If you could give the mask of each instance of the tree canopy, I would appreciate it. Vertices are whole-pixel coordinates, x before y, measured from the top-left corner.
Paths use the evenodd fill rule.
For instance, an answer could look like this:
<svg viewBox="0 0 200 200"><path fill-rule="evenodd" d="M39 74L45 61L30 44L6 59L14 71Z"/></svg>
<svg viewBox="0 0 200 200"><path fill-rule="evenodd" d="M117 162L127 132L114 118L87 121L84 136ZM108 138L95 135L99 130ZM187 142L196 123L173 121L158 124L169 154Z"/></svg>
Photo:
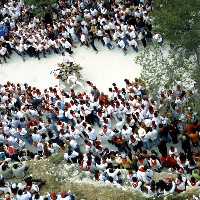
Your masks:
<svg viewBox="0 0 200 200"><path fill-rule="evenodd" d="M46 15L45 14L50 12L51 14L52 10L52 6L58 1L56 0L24 0L24 3L27 5L33 6L33 8L34 14L42 17Z"/></svg>
<svg viewBox="0 0 200 200"><path fill-rule="evenodd" d="M192 73L193 79L196 83L196 87L200 92L200 76L199 78L200 70L200 12L200 1L198 0L155 0L154 10L152 14L153 15L154 31L162 34L164 38L167 42L171 44L171 48L177 53L181 51L181 55L179 59L192 57L195 61L195 65Z"/></svg>
<svg viewBox="0 0 200 200"><path fill-rule="evenodd" d="M189 0L191 1L185 0L155 0L155 8L153 14L154 20L155 30L163 34L166 39L173 44L183 47L188 50L191 51L195 50L195 49L199 48L200 44L200 19L199 21L200 15L200 1L198 0Z"/></svg>

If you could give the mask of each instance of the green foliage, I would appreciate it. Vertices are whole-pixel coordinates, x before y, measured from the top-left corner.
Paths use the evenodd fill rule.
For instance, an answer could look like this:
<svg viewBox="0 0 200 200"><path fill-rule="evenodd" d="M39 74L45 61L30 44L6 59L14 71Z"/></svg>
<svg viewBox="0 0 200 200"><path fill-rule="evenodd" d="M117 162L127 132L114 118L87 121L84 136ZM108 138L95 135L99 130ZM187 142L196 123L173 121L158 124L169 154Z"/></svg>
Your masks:
<svg viewBox="0 0 200 200"><path fill-rule="evenodd" d="M199 11L200 5L200 0L154 0L154 10L152 14L153 18L154 31L161 33L167 42L171 44L170 51L172 51L172 54L177 54L180 58L173 62L175 66L174 71L176 75L180 65L176 61L184 63L189 59L193 61L192 68L190 68L189 73L187 70L183 70L182 73L186 73L195 83L195 89L197 89L199 93L197 93L196 98L193 99L191 103L193 108L200 114L200 104L199 102L200 94L200 59L200 12ZM162 68L166 76L171 75L168 73L170 70ZM165 63L164 67L169 67L169 65Z"/></svg>
<svg viewBox="0 0 200 200"><path fill-rule="evenodd" d="M168 42L177 48L181 48L183 54L181 55L188 59L191 55L195 60L196 64L191 75L193 76L193 81L194 79L196 83L196 87L200 92L200 76L199 78L200 70L200 19L199 21L200 15L199 9L200 7L200 1L198 0L155 0L155 8L153 12L154 31L161 33Z"/></svg>
<svg viewBox="0 0 200 200"><path fill-rule="evenodd" d="M59 73L57 77L59 79L64 82L67 81L68 77L71 75L75 74L77 77L78 78L80 79L81 77L81 73L82 67L78 64L74 64L76 63L70 64L69 64L62 63L58 64Z"/></svg>
<svg viewBox="0 0 200 200"><path fill-rule="evenodd" d="M32 5L38 7L47 7L56 3L58 1L56 0L24 0L25 4Z"/></svg>
<svg viewBox="0 0 200 200"><path fill-rule="evenodd" d="M200 6L200 1L198 0L189 0L191 1L185 0L155 0L155 8L153 14L155 26L155 30L163 34L166 39L172 43L178 46L184 47L186 49L192 51L197 48L200 44L200 19L199 21L200 14L199 10Z"/></svg>
<svg viewBox="0 0 200 200"><path fill-rule="evenodd" d="M40 17L44 17L46 13L50 13L52 12L52 8L57 1L58 0L24 0L25 5L28 5L33 7L33 11L34 15L36 15Z"/></svg>
<svg viewBox="0 0 200 200"><path fill-rule="evenodd" d="M63 154L61 153L57 154L56 154L50 157L49 162L55 164L56 165L60 164L63 160Z"/></svg>

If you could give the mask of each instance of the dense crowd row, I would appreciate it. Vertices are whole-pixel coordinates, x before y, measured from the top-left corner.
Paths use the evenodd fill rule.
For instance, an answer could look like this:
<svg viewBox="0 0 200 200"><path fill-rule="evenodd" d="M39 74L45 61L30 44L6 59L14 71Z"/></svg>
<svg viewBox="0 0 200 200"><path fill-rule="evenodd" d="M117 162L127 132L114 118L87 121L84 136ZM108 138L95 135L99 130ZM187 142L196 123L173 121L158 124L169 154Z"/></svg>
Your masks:
<svg viewBox="0 0 200 200"><path fill-rule="evenodd" d="M94 179L109 185L113 185L120 187L131 185L134 190L142 191L150 196L166 194L185 191L187 187L199 187L200 171L198 167L199 137L199 123L197 117L191 108L187 108L188 103L193 95L191 91L185 91L179 86L173 91L164 91L159 94L158 102L149 97L143 84L136 79L133 83L125 78L125 88L118 88L114 82L107 95L103 94L91 82L87 82L89 91L76 93L73 89L67 92L58 88L49 88L42 91L26 84L22 85L8 82L0 87L0 133L1 149L0 153L1 163L0 172L6 180L12 176L19 177L23 177L27 167L22 162L31 159L37 159L46 158L59 152L64 152L64 159L69 163L76 163L81 169L89 172ZM165 172L169 173L169 171L177 176L171 176L166 179L163 178L158 180L154 178ZM127 176L123 173L126 171Z"/></svg>
<svg viewBox="0 0 200 200"><path fill-rule="evenodd" d="M58 193L52 192L45 195L42 195L39 193L40 189L40 185L41 187L44 183L39 180L33 179L32 177L28 177L22 182L14 183L16 182L8 182L4 180L5 179L1 177L0 182L0 195L4 197L4 198L1 199L10 200L31 200L29 199L36 200L75 200L75 196L70 191L66 192Z"/></svg>
<svg viewBox="0 0 200 200"><path fill-rule="evenodd" d="M24 61L26 55L40 59L42 56L47 57L45 56L52 52L59 53L65 51L73 53L72 48L76 46L77 42L88 47L90 46L97 52L99 52L95 44L97 40L101 41L102 45L108 47L106 48L111 49L117 46L122 49L125 54L127 53L129 47L137 52L139 43L146 47L147 43L152 40L152 28L151 21L149 14L152 9L152 0L140 1L121 1L121 3L113 1L108 2L100 1L83 0L79 1L65 1L61 0L53 7L53 20L50 20L50 16L45 20L41 20L37 17L33 15L33 7L23 5L23 1L14 1L10 0L6 3L1 5L0 14L0 19L1 25L8 27L8 33L3 37L1 37L0 50L1 60L6 61L10 56L12 52L14 52L21 56ZM155 36L156 40L162 43L162 39L157 33Z"/></svg>

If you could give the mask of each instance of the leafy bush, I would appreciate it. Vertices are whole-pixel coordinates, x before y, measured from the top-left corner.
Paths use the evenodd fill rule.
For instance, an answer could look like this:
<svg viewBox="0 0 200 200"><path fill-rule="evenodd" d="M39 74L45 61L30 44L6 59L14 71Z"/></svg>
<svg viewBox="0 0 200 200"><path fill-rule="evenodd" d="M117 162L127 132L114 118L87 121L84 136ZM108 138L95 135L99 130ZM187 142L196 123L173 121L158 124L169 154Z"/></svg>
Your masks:
<svg viewBox="0 0 200 200"><path fill-rule="evenodd" d="M58 153L60 154L52 155L49 159L50 163L52 163L56 165L60 164L64 159L64 157L62 153Z"/></svg>

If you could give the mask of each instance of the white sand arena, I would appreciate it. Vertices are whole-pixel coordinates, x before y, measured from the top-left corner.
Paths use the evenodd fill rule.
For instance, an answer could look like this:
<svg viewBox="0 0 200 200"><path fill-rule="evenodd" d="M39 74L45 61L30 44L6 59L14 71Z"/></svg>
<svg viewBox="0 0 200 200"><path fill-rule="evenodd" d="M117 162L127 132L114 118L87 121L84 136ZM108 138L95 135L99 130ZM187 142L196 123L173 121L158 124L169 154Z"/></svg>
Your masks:
<svg viewBox="0 0 200 200"><path fill-rule="evenodd" d="M94 83L95 83L98 88L105 92L106 92L108 87L114 82L121 86L124 78L128 78L133 80L134 78L139 76L141 67L134 63L134 58L137 54L130 50L126 57L121 50L117 48L113 50L108 50L105 48L98 45L99 53L97 54L90 48L82 47L78 47L73 49L74 53L73 56L76 62L80 64L83 68L82 73L84 80L89 80ZM2 84L7 81L11 81L17 83L27 83L42 89L46 88L46 87L58 85L58 82L50 72L54 69L57 63L62 61L60 55L53 54L39 60L36 58L32 58L26 57L26 61L24 63L21 57L16 55L12 55L12 58L8 60L8 63L0 65L0 83Z"/></svg>

